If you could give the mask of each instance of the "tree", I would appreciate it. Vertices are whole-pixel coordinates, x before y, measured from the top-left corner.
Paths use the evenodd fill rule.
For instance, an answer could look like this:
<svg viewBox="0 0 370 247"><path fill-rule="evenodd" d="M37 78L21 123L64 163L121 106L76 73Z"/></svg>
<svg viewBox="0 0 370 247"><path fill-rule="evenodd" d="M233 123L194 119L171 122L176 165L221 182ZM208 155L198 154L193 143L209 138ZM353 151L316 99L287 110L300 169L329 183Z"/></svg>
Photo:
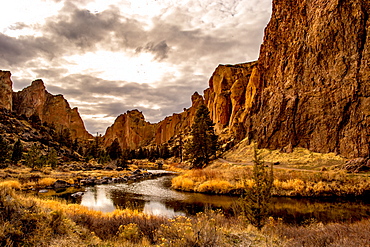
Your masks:
<svg viewBox="0 0 370 247"><path fill-rule="evenodd" d="M217 136L214 131L214 124L210 118L208 108L202 103L197 110L191 132L191 137L187 143L185 148L188 159L190 160L194 168L201 168L207 165L210 161L212 156L215 156L218 147Z"/></svg>
<svg viewBox="0 0 370 247"><path fill-rule="evenodd" d="M112 160L115 160L121 157L122 155L122 150L119 143L118 139L116 138L112 143L106 150L108 154Z"/></svg>
<svg viewBox="0 0 370 247"><path fill-rule="evenodd" d="M25 164L33 169L41 168L44 164L45 161L42 155L40 148L35 143L30 149L26 155L25 158Z"/></svg>
<svg viewBox="0 0 370 247"><path fill-rule="evenodd" d="M45 164L46 165L47 165L54 169L57 167L58 163L58 158L57 151L53 148L51 148L46 157Z"/></svg>
<svg viewBox="0 0 370 247"><path fill-rule="evenodd" d="M23 154L23 146L20 140L18 139L16 143L14 144L12 154L11 161L12 159L13 164L17 164L22 158Z"/></svg>
<svg viewBox="0 0 370 247"><path fill-rule="evenodd" d="M10 149L8 144L6 140L4 139L2 135L0 135L0 163L4 163L9 157L9 153Z"/></svg>
<svg viewBox="0 0 370 247"><path fill-rule="evenodd" d="M73 142L71 136L71 134L69 130L65 128L62 128L57 134L57 140L60 144L70 148L71 147L72 147Z"/></svg>
<svg viewBox="0 0 370 247"><path fill-rule="evenodd" d="M260 230L264 225L268 216L269 212L269 205L272 193L273 183L273 165L270 166L270 171L266 170L264 163L261 158L256 149L254 151L254 158L253 177L254 183L251 188L245 190L245 195L242 199L242 212L250 224L256 227Z"/></svg>

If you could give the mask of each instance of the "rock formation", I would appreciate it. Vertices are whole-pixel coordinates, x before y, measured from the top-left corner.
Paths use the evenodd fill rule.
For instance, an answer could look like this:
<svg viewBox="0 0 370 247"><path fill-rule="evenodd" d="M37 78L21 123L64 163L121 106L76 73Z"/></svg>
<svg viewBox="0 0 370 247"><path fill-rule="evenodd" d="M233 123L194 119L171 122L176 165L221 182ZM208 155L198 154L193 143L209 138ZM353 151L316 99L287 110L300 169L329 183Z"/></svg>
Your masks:
<svg viewBox="0 0 370 247"><path fill-rule="evenodd" d="M334 0L294 1L284 1L276 0L273 4L273 11L271 19L265 31L265 35L258 62L257 92L254 98L250 114L245 123L246 131L251 139L257 140L260 147L290 151L293 147L300 146L319 152L336 152L346 157L364 157L370 154L370 32L370 2L361 0L345 1Z"/></svg>
<svg viewBox="0 0 370 247"><path fill-rule="evenodd" d="M1 71L0 69L0 108L4 108L11 111L12 109L12 95L13 91L12 90L12 82L10 78L11 77L11 73L8 71Z"/></svg>
<svg viewBox="0 0 370 247"><path fill-rule="evenodd" d="M177 114L173 114L172 116L166 118L160 122L155 126L156 131L155 140L155 144L159 145L169 141L172 137L189 132L195 116L198 106L204 103L203 97L196 92L192 96L192 105L189 109L185 109L182 113Z"/></svg>
<svg viewBox="0 0 370 247"><path fill-rule="evenodd" d="M143 113L137 110L133 110L121 115L117 118L112 126L107 129L104 138L104 145L109 146L116 138L120 144L121 148L126 149L135 149L141 146L147 145L153 140L155 131L154 130L154 125L144 120Z"/></svg>
<svg viewBox="0 0 370 247"><path fill-rule="evenodd" d="M104 136L104 145L109 146L116 138L123 149L135 149L150 144L155 144L159 145L168 141L173 137L182 133L189 131L197 108L202 103L204 103L203 97L196 92L192 97L192 107L184 110L184 112L167 117L159 123L153 124L146 121L142 113L137 110L129 111L126 113L121 115L116 119L114 124L108 128Z"/></svg>
<svg viewBox="0 0 370 247"><path fill-rule="evenodd" d="M43 123L44 122L54 125L58 131L65 129L69 130L73 139L77 138L80 139L88 139L92 137L86 130L83 122L78 112L77 108L71 109L68 103L61 94L55 96L46 91L44 84L42 80L36 80L28 87L19 92L13 93L13 110L19 115L24 115L29 118L33 115L37 115Z"/></svg>
<svg viewBox="0 0 370 247"><path fill-rule="evenodd" d="M248 63L233 65L219 65L216 69L209 81L209 88L204 91L205 101L210 111L211 118L215 124L215 131L219 134L227 128L229 130L229 134L239 139L244 138L245 134L243 128L243 123L251 106L251 99L255 91L253 87L251 76L255 74L257 62Z"/></svg>

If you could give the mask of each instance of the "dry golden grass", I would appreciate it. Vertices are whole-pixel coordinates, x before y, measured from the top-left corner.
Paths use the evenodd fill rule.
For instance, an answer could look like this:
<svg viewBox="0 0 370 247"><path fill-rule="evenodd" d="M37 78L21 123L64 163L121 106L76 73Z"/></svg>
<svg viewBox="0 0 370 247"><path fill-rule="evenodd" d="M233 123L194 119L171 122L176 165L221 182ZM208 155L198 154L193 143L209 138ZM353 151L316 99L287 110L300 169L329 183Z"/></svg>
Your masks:
<svg viewBox="0 0 370 247"><path fill-rule="evenodd" d="M0 182L0 187L5 187L17 190L20 190L22 187L21 183L17 180L8 180L6 181Z"/></svg>
<svg viewBox="0 0 370 247"><path fill-rule="evenodd" d="M370 178L366 176L352 176L343 171L333 171L333 170L318 172L314 172L283 169L274 169L274 184L273 195L280 196L297 196L310 197L333 196L361 196L370 192ZM182 174L172 179L172 188L185 191L220 194L239 194L253 186L254 181L251 179L252 171L252 166L240 165L235 165L227 163L216 163L203 169L195 170L182 170Z"/></svg>
<svg viewBox="0 0 370 247"><path fill-rule="evenodd" d="M57 179L53 178L46 177L48 178L43 178L41 179L37 182L38 186L43 187L45 187L53 185Z"/></svg>
<svg viewBox="0 0 370 247"><path fill-rule="evenodd" d="M340 165L344 164L347 160L333 153L322 154L324 153L315 153L303 148L294 148L292 153L287 153L277 150L260 149L259 153L262 159L266 162L276 163L277 162L281 164L278 166L286 167L303 169L316 170L320 170L325 167L326 169ZM244 139L231 150L222 155L223 157L228 160L238 163L242 162L247 163L253 162L253 151L256 144L248 144L248 139Z"/></svg>

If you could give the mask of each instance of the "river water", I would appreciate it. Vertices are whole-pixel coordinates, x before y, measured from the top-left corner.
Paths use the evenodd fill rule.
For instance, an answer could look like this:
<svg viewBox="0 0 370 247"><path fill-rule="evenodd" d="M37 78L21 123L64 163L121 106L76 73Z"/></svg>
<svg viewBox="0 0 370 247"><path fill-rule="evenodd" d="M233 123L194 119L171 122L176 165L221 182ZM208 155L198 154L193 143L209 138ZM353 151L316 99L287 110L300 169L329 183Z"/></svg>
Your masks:
<svg viewBox="0 0 370 247"><path fill-rule="evenodd" d="M77 202L91 209L107 212L111 212L118 208L132 208L148 214L170 217L181 215L194 215L199 212L203 211L207 208L216 209L222 209L227 216L233 214L233 204L238 198L233 196L221 195L223 196L194 193L190 193L175 191L170 188L171 182L173 175L159 177L155 179L149 179L137 182L129 183L103 185L99 185L92 187L87 187L85 193ZM272 207L272 217L281 218L287 223L296 224L301 224L316 221L325 223L334 222L355 221L364 218L370 218L370 203L360 200L353 200L325 199L316 200L283 198L273 198L271 203Z"/></svg>

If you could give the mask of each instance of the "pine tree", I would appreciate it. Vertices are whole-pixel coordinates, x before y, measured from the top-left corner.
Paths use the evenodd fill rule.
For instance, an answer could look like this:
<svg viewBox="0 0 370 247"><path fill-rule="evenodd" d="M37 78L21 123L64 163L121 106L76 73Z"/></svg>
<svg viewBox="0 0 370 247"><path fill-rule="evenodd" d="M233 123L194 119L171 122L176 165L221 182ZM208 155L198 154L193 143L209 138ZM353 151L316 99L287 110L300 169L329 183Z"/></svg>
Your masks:
<svg viewBox="0 0 370 247"><path fill-rule="evenodd" d="M18 139L16 143L14 144L12 154L11 161L12 159L13 164L17 164L22 158L23 154L23 146L20 140Z"/></svg>
<svg viewBox="0 0 370 247"><path fill-rule="evenodd" d="M250 188L245 191L246 195L242 199L243 203L243 207L242 212L250 224L256 227L260 230L264 225L268 216L269 212L269 205L272 193L273 183L273 166L270 167L270 171L265 169L265 165L258 153L256 149L254 151L254 160L253 175L254 185Z"/></svg>
<svg viewBox="0 0 370 247"><path fill-rule="evenodd" d="M9 158L9 150L10 152L9 146L7 142L3 137L4 136L0 135L0 163L3 163ZM1 165L3 164L0 164Z"/></svg>
<svg viewBox="0 0 370 247"><path fill-rule="evenodd" d="M37 169L42 167L44 165L45 161L45 156L44 158L39 147L35 144L34 144L27 153L25 157L25 164L33 169Z"/></svg>
<svg viewBox="0 0 370 247"><path fill-rule="evenodd" d="M108 154L112 160L115 160L121 157L122 155L122 150L119 143L118 139L116 138L112 143L106 150Z"/></svg>
<svg viewBox="0 0 370 247"><path fill-rule="evenodd" d="M58 163L58 158L57 151L53 148L51 148L46 157L45 165L47 165L54 169L57 167Z"/></svg>
<svg viewBox="0 0 370 247"><path fill-rule="evenodd" d="M210 161L212 156L215 156L218 146L217 140L218 138L214 131L214 124L210 118L208 108L202 103L197 110L191 132L191 138L187 143L185 148L188 159L190 160L194 168L201 168L207 165Z"/></svg>

